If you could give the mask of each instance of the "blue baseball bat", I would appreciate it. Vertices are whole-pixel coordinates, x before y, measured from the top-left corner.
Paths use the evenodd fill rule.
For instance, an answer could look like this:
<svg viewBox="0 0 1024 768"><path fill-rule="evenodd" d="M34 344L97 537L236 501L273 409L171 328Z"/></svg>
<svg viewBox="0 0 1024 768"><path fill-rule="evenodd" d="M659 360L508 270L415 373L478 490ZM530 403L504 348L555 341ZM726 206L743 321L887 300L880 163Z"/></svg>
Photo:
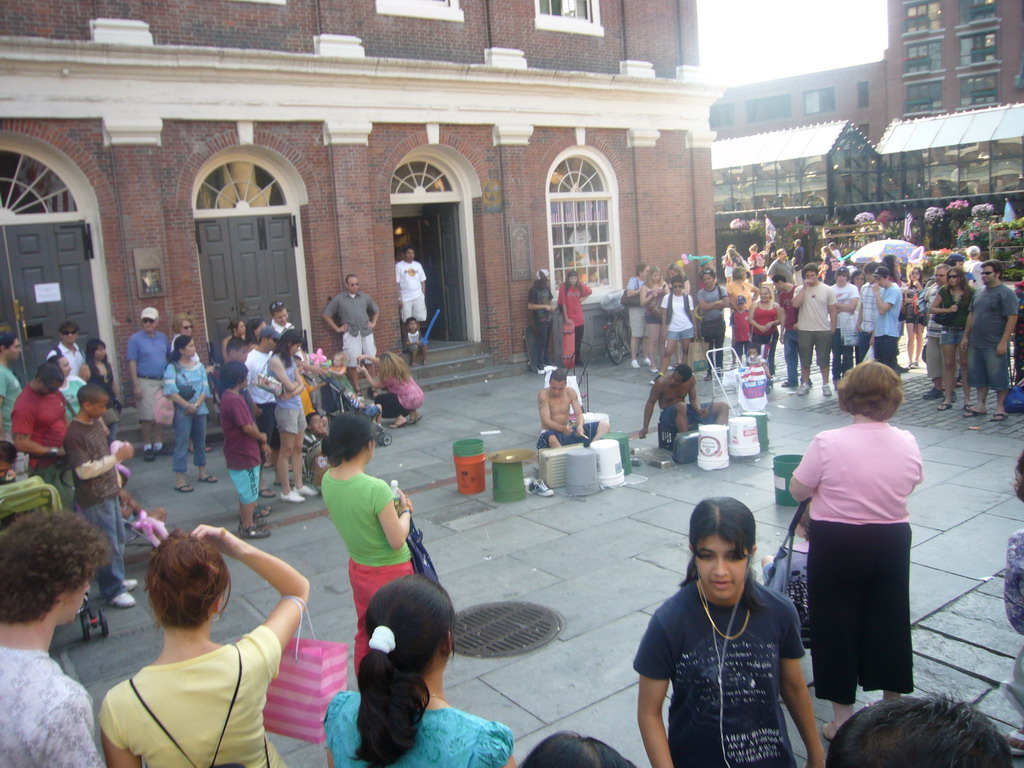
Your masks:
<svg viewBox="0 0 1024 768"><path fill-rule="evenodd" d="M424 345L428 345L429 336L434 325L440 314L440 309L436 309L434 314L423 337L422 342Z"/></svg>

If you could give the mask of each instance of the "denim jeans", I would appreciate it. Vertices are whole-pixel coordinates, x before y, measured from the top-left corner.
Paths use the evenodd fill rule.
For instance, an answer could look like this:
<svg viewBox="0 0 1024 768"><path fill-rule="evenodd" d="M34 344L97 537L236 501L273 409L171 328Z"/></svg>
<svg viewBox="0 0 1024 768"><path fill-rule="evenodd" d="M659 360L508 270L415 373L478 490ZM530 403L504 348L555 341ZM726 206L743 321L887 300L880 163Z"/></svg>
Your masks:
<svg viewBox="0 0 1024 768"><path fill-rule="evenodd" d="M898 344L899 338L891 336L875 336L875 357L877 361L886 364L894 370L898 368L897 360L898 352Z"/></svg>
<svg viewBox="0 0 1024 768"><path fill-rule="evenodd" d="M787 383L794 386L798 385L799 379L799 361L798 330L786 330L784 337L784 355L787 371Z"/></svg>
<svg viewBox="0 0 1024 768"><path fill-rule="evenodd" d="M531 353L532 360L538 368L543 368L548 362L550 358L548 350L550 345L552 324L550 320L544 322L538 321L535 322L535 331L533 340L534 344Z"/></svg>
<svg viewBox="0 0 1024 768"><path fill-rule="evenodd" d="M838 381L845 373L853 367L854 346L843 344L843 332L837 329L834 333L832 348L832 377L834 381Z"/></svg>
<svg viewBox="0 0 1024 768"><path fill-rule="evenodd" d="M97 570L97 577L102 597L109 601L125 591L124 583L125 575L124 558L125 530L120 511L118 498L115 497L93 506L81 508L83 514L90 523L100 529L108 538L111 548L111 558L109 564L100 566Z"/></svg>
<svg viewBox="0 0 1024 768"><path fill-rule="evenodd" d="M184 474L187 469L187 454L190 437L194 447L193 460L195 467L203 467L206 463L205 441L207 414L195 415L186 413L182 408L175 406L174 419L175 442L172 468L174 472Z"/></svg>
<svg viewBox="0 0 1024 768"><path fill-rule="evenodd" d="M871 345L871 340L872 332L858 331L858 343L855 349L855 360L856 364L863 362Z"/></svg>

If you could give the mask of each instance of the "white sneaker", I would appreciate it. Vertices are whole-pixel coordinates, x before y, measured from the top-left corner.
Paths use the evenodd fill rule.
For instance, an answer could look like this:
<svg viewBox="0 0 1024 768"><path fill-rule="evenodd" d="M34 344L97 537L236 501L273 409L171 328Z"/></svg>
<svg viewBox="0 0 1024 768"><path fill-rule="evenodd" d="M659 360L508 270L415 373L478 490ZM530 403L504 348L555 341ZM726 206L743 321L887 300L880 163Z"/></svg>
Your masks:
<svg viewBox="0 0 1024 768"><path fill-rule="evenodd" d="M124 579L123 584L124 588L128 591L134 591L138 585L138 581L135 579Z"/></svg>
<svg viewBox="0 0 1024 768"><path fill-rule="evenodd" d="M832 396L832 390L828 384L824 384L822 387L822 394L827 397Z"/></svg>
<svg viewBox="0 0 1024 768"><path fill-rule="evenodd" d="M651 362L650 358L645 357L644 359L639 362L643 365L651 366Z"/></svg>
<svg viewBox="0 0 1024 768"><path fill-rule="evenodd" d="M547 486L540 478L533 480L533 485L532 492L537 495L545 497L549 497L553 496L555 492Z"/></svg>
<svg viewBox="0 0 1024 768"><path fill-rule="evenodd" d="M809 383L801 383L798 389L797 394L802 396L809 394L811 388Z"/></svg>
<svg viewBox="0 0 1024 768"><path fill-rule="evenodd" d="M136 605L136 601L131 595L126 592L123 592L112 599L108 601L108 605L118 608L125 609L133 607Z"/></svg>
<svg viewBox="0 0 1024 768"><path fill-rule="evenodd" d="M294 488L293 491L298 493L305 497L310 497L317 496L318 492L314 488L304 485L297 488Z"/></svg>
<svg viewBox="0 0 1024 768"><path fill-rule="evenodd" d="M307 499L294 489L292 491L286 494L281 492L280 496L281 500L293 503L302 503Z"/></svg>
<svg viewBox="0 0 1024 768"><path fill-rule="evenodd" d="M639 369L640 367L640 363L635 359L633 359L631 363L631 367L635 369Z"/></svg>

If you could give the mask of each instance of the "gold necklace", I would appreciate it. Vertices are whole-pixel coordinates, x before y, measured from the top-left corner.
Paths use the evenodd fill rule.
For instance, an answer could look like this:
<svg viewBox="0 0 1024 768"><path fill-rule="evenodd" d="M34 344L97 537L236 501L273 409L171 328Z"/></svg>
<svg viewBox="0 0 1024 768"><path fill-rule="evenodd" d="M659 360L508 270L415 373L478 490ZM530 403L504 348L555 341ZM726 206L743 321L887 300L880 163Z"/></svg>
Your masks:
<svg viewBox="0 0 1024 768"><path fill-rule="evenodd" d="M716 633L728 641L734 640L740 637L746 630L750 616L750 610L748 606L746 609L746 618L740 630L735 635L727 635L719 629L710 614L708 602L703 592L702 587L698 579L697 586L702 605L708 619Z"/></svg>

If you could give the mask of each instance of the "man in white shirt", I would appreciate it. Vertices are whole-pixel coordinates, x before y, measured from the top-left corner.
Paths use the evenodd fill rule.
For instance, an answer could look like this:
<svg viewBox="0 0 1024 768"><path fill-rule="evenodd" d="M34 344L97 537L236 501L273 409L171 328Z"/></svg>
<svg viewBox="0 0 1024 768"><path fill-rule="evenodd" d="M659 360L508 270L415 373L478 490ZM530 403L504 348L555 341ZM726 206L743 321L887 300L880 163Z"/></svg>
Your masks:
<svg viewBox="0 0 1024 768"><path fill-rule="evenodd" d="M79 335L79 326L74 321L65 320L59 328L59 334L60 340L54 349L67 360L71 368L69 376L80 376L79 370L85 363L84 355L77 343Z"/></svg>
<svg viewBox="0 0 1024 768"><path fill-rule="evenodd" d="M258 411L255 417L255 424L260 431L267 435L271 451L268 461L263 467L267 472L261 472L260 492L261 498L270 498L274 495L271 483L271 468L276 466L280 439L276 426L276 397L271 392L256 385L256 377L260 374L266 374L269 359L280 336L273 326L266 326L259 333L258 346L249 351L245 361L248 372L248 391Z"/></svg>
<svg viewBox="0 0 1024 768"><path fill-rule="evenodd" d="M0 581L4 586L0 596L0 688L4 696L4 724L0 731L0 754L4 765L22 768L102 768L104 764L96 749L93 731L93 706L89 695L82 685L66 675L48 653L55 628L75 618L97 567L109 560L109 546L103 533L76 513L33 512L18 519L5 532L0 547Z"/></svg>
<svg viewBox="0 0 1024 768"><path fill-rule="evenodd" d="M973 282L978 286L982 286L981 271L983 264L981 260L981 249L977 246L969 246L966 250L967 261L963 264L963 268L966 273L970 274Z"/></svg>
<svg viewBox="0 0 1024 768"><path fill-rule="evenodd" d="M798 390L798 395L806 395L811 391L810 376L812 354L816 356L822 379L822 394L826 396L833 395L829 383L829 371L832 343L836 328L837 315L835 294L831 288L818 280L817 265L809 264L803 268L803 285L797 286L791 305L798 310L798 339L801 370L801 384Z"/></svg>
<svg viewBox="0 0 1024 768"><path fill-rule="evenodd" d="M399 301L401 308L401 319L403 323L410 317L414 317L421 323L426 321L427 315L424 292L425 288L426 276L422 266L415 258L415 251L411 246L407 246L402 252L402 259L396 263L396 281L399 287L400 296Z"/></svg>

